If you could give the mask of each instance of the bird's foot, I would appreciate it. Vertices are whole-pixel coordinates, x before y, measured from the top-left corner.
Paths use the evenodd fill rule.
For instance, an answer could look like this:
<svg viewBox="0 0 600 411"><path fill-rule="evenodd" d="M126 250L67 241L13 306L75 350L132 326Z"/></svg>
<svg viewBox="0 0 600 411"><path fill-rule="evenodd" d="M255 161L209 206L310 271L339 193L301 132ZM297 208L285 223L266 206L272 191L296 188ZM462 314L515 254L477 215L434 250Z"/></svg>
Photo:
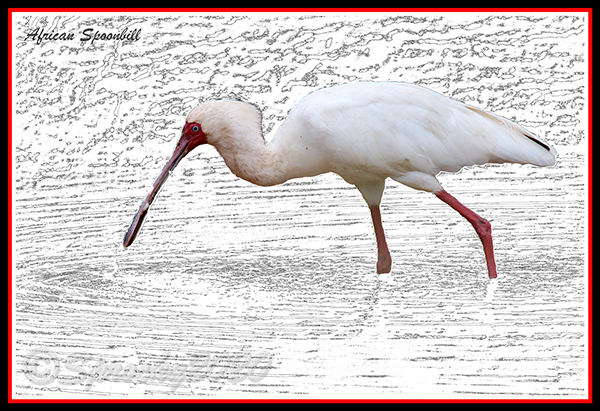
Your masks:
<svg viewBox="0 0 600 411"><path fill-rule="evenodd" d="M391 270L392 261L391 257L389 253L385 253L387 254L380 255L378 258L377 267L377 272L378 274L389 273Z"/></svg>

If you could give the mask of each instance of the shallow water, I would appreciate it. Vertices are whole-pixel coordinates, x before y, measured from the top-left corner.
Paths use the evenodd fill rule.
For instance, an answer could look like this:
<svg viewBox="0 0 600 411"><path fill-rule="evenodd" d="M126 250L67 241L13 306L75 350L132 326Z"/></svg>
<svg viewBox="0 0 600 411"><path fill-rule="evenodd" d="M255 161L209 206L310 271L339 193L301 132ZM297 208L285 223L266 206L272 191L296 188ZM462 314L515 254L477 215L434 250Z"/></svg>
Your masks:
<svg viewBox="0 0 600 411"><path fill-rule="evenodd" d="M235 362L240 352L269 353L268 375L259 382L225 383L205 369L194 370L172 391L175 376L155 385L122 382L115 376L65 387L56 380L49 386L67 395L83 393L135 395L160 394L235 396L411 397L504 396L577 396L584 393L586 351L584 241L582 236L584 211L566 177L548 194L526 187L488 191L460 190L460 179L451 181L456 193L493 222L499 280L488 281L482 249L470 225L432 196L395 185L388 188L383 215L394 263L392 274L375 274L376 250L368 213L357 193L334 176L322 176L313 184L260 190L233 179L209 187L197 184L188 198L192 184L177 175L157 202L136 244L124 250L119 242L141 197L17 199L16 219L16 344L21 362L41 346L54 352L62 363L60 376L72 376L62 362L74 355L80 368L89 371L101 360L113 364L169 364L176 359L186 369L207 353ZM27 379L20 387L24 392L44 394L45 387L27 385ZM563 172L558 168L540 171L552 181ZM219 185L231 187L232 194L219 199ZM481 175L489 178L506 167L491 168ZM475 176L469 176L470 185L485 187ZM309 190L328 187L322 196ZM207 206L199 208L197 198L204 198ZM340 200L333 208L326 198Z"/></svg>

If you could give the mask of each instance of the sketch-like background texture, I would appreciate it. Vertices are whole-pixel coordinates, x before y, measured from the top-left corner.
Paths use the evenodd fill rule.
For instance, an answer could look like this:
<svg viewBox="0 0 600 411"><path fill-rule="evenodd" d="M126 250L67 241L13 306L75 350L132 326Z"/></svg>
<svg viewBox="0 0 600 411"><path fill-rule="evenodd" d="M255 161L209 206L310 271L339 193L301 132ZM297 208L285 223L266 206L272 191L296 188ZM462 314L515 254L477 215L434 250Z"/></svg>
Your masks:
<svg viewBox="0 0 600 411"><path fill-rule="evenodd" d="M587 396L586 270L587 22L586 14L368 13L161 14L13 13L13 40L14 395L26 397L154 396L196 398L265 397L392 398L581 398ZM136 210L171 153L188 110L210 98L240 98L263 109L265 138L270 141L293 104L315 88L361 80L413 82L516 121L558 148L557 165L551 168L511 165L476 167L439 177L446 190L493 223L499 279L490 287L481 246L471 226L434 196L389 182L381 209L394 264L391 275L375 274L376 248L369 212L358 191L334 175L291 181L279 187L261 188L235 178L212 147L203 147L184 160L162 190L136 243L125 251L121 240ZM25 36L36 29L80 34L86 28L107 32L141 29L139 41L48 41L38 44ZM135 377L117 371L128 365L138 371ZM239 372L242 381L227 379L227 370ZM247 360L266 354L262 367Z"/></svg>

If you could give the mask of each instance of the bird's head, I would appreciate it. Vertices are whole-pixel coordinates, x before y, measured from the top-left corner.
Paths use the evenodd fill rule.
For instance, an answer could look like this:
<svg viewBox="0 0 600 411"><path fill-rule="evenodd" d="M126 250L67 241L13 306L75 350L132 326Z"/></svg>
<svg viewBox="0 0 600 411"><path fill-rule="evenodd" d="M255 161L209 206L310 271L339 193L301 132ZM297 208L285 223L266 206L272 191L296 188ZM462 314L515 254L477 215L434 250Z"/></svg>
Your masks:
<svg viewBox="0 0 600 411"><path fill-rule="evenodd" d="M238 137L250 134L262 134L261 126L262 122L261 112L255 105L237 100L224 99L226 100L211 100L201 104L189 112L180 141L182 145L187 144L192 148L205 143L212 145L218 150L229 150L244 143Z"/></svg>
<svg viewBox="0 0 600 411"><path fill-rule="evenodd" d="M156 180L153 187L141 206L124 238L123 245L127 247L132 244L140 230L148 210L170 173L185 156L195 148L201 145L210 144L214 146L219 150L227 150L232 145L236 144L234 136L245 132L244 128L258 120L258 126L260 130L261 115L259 110L253 105L235 100L212 100L200 105L191 111L188 115L179 140L171 157Z"/></svg>

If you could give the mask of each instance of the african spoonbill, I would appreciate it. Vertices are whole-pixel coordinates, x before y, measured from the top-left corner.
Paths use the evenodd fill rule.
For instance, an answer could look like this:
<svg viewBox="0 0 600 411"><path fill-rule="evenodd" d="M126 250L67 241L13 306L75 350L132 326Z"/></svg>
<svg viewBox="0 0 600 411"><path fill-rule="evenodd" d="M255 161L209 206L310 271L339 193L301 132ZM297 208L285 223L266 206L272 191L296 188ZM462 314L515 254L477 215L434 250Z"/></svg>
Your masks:
<svg viewBox="0 0 600 411"><path fill-rule="evenodd" d="M337 173L347 182L356 186L369 206L374 227L378 250L377 273L386 273L391 271L391 260L382 225L379 207L384 189L385 178L389 178L415 189L431 192L469 221L477 233L483 245L489 278L497 277L490 223L463 205L443 189L435 176L441 171L456 172L463 167L488 163L515 163L548 166L555 164L556 150L543 140L511 121L416 85L392 82L357 82L320 89L309 94L294 106L271 143L267 145L263 136L261 111L255 105L235 100L211 100L193 109L188 115L179 141L172 156L156 180L152 189L143 202L124 238L124 247L130 246L138 234L148 210L163 183L184 156L196 147L205 144L213 145L236 176L260 186L281 184L293 178L314 176L329 172Z"/></svg>

